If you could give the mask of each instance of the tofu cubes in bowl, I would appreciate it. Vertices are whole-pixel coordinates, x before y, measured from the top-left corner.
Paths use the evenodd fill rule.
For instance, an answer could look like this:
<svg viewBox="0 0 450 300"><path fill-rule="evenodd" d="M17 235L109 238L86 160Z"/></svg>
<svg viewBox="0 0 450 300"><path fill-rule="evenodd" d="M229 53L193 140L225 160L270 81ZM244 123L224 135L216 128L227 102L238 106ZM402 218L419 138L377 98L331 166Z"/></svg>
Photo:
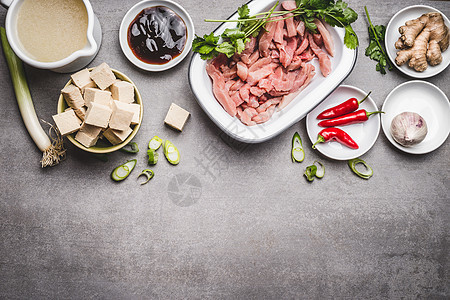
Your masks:
<svg viewBox="0 0 450 300"><path fill-rule="evenodd" d="M94 153L109 153L120 149L131 141L136 134L141 124L143 113L142 97L134 84L127 76L103 63L95 68L85 69L71 75L71 79L61 91L57 109L58 114L53 116L56 125L62 136L66 136L74 145L83 150Z"/></svg>

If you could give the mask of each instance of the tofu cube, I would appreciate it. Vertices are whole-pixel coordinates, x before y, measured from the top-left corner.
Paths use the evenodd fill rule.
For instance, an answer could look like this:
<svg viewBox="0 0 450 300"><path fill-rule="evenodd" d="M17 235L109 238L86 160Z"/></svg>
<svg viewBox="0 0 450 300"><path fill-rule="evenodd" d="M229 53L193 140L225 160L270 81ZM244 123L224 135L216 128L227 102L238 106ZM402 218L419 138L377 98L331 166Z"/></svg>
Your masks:
<svg viewBox="0 0 450 300"><path fill-rule="evenodd" d="M84 92L84 98L86 105L88 105L92 102L96 102L96 103L108 106L110 106L111 93L108 91L104 91L97 88L86 88Z"/></svg>
<svg viewBox="0 0 450 300"><path fill-rule="evenodd" d="M86 88L91 87L95 87L95 83L91 80L90 75L90 73L88 69L84 69L80 71L72 75L71 74L72 82L82 91L84 91Z"/></svg>
<svg viewBox="0 0 450 300"><path fill-rule="evenodd" d="M141 106L139 104L135 103L132 103L128 104L129 109L134 112L134 113L133 117L131 121L131 125L135 125L139 124L140 114Z"/></svg>
<svg viewBox="0 0 450 300"><path fill-rule="evenodd" d="M110 86L115 82L116 78L114 74L110 68L106 63L102 63L102 64L93 69L90 74L90 77L100 89L104 90Z"/></svg>
<svg viewBox="0 0 450 300"><path fill-rule="evenodd" d="M83 122L80 128L79 132L82 132L92 137L98 137L100 134L103 128L87 124L84 122Z"/></svg>
<svg viewBox="0 0 450 300"><path fill-rule="evenodd" d="M108 128L105 132L104 130L103 135L111 144L116 145L122 143L132 132L132 130L129 126L127 129L122 131L118 130L115 130L111 128Z"/></svg>
<svg viewBox="0 0 450 300"><path fill-rule="evenodd" d="M56 125L62 136L64 136L73 133L78 130L79 130L82 122L76 115L73 109L62 112L56 115L53 115L52 117Z"/></svg>
<svg viewBox="0 0 450 300"><path fill-rule="evenodd" d="M111 129L120 130L125 130L130 127L131 122L134 116L134 111L133 111L129 108L128 104L115 100L113 100L113 104L112 109L113 111L109 122L109 126Z"/></svg>
<svg viewBox="0 0 450 300"><path fill-rule="evenodd" d="M114 83L113 83L110 88L112 94L112 98L115 100L122 101L120 102L130 103L134 102L134 87L131 83L124 81L119 81Z"/></svg>
<svg viewBox="0 0 450 300"><path fill-rule="evenodd" d="M180 131L182 131L183 128L190 114L190 113L177 105L173 103L172 103L166 116L164 122L171 127Z"/></svg>
<svg viewBox="0 0 450 300"><path fill-rule="evenodd" d="M62 89L61 92L67 104L73 109L80 119L84 120L85 116L85 110L83 106L85 105L85 102L81 94L81 92L79 88L72 84L70 84Z"/></svg>
<svg viewBox="0 0 450 300"><path fill-rule="evenodd" d="M81 92L79 88L72 84L70 84L62 89L61 92L68 105L74 109L79 108L85 105L85 102L81 94Z"/></svg>
<svg viewBox="0 0 450 300"><path fill-rule="evenodd" d="M88 148L93 146L97 143L98 137L93 137L89 135L84 132L80 131L78 131L75 137L75 141L76 140L86 147Z"/></svg>
<svg viewBox="0 0 450 300"><path fill-rule="evenodd" d="M112 113L112 109L108 106L103 105L95 102L91 102L88 108L85 119L85 123L91 125L103 128L107 128Z"/></svg>
<svg viewBox="0 0 450 300"><path fill-rule="evenodd" d="M102 130L102 128L95 126L90 125L83 122L80 129L77 133L75 137L76 140L86 147L91 147L95 145L96 144Z"/></svg>

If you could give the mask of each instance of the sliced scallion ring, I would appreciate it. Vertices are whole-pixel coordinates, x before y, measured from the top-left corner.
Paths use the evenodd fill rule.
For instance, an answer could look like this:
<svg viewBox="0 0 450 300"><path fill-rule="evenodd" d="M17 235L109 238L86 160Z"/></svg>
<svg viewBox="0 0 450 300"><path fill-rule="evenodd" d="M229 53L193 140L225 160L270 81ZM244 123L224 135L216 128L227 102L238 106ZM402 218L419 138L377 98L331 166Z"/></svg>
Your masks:
<svg viewBox="0 0 450 300"><path fill-rule="evenodd" d="M115 181L121 181L127 178L134 168L137 162L136 158L132 160L130 160L114 169L111 174L111 178Z"/></svg>
<svg viewBox="0 0 450 300"><path fill-rule="evenodd" d="M161 145L163 141L162 139L157 136L154 136L150 141L148 147L148 148L153 150L156 151Z"/></svg>
<svg viewBox="0 0 450 300"><path fill-rule="evenodd" d="M180 154L178 150L170 141L166 140L163 147L165 156L168 161L173 165L177 165L179 163L180 159Z"/></svg>
<svg viewBox="0 0 450 300"><path fill-rule="evenodd" d="M305 153L303 149L302 142L300 135L299 136L298 132L295 132L293 137L292 140L292 149L291 154L293 163L294 162L301 162L303 161L305 157Z"/></svg>
<svg viewBox="0 0 450 300"><path fill-rule="evenodd" d="M368 179L373 175L373 171L371 167L363 160L359 158L355 158L348 161L348 164L351 169L355 174L364 179ZM356 169L356 165L358 164L362 164L365 168L366 169L362 172Z"/></svg>
<svg viewBox="0 0 450 300"><path fill-rule="evenodd" d="M304 174L307 180L311 182L313 181L317 171L317 166L313 164L313 165L307 167Z"/></svg>
<svg viewBox="0 0 450 300"><path fill-rule="evenodd" d="M122 152L131 153L138 153L139 151L139 149L137 143L133 142L130 142L122 148L120 149Z"/></svg>
<svg viewBox="0 0 450 300"><path fill-rule="evenodd" d="M313 166L314 164L317 168L317 170L315 176L318 178L323 178L325 174L325 166L319 161L314 161Z"/></svg>
<svg viewBox="0 0 450 300"><path fill-rule="evenodd" d="M149 169L146 169L142 171L138 176L138 178L141 176L146 176L147 180L141 183L141 185L148 183L149 180L153 178L154 174L154 172L153 171Z"/></svg>
<svg viewBox="0 0 450 300"><path fill-rule="evenodd" d="M153 165L155 165L157 162L159 157L158 153L154 150L150 149L147 150L148 158L148 164Z"/></svg>

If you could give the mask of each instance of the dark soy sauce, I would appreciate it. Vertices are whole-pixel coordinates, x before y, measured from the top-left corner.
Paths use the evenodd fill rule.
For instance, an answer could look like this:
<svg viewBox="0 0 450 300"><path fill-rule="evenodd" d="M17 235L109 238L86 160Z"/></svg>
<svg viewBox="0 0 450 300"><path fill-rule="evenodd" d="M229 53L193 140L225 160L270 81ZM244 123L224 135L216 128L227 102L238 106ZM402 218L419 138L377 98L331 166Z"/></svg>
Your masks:
<svg viewBox="0 0 450 300"><path fill-rule="evenodd" d="M186 23L172 10L164 6L156 6L142 10L135 18L128 28L128 43L132 51L137 58L146 63L160 65L165 64L180 55L183 50L186 43L187 35Z"/></svg>

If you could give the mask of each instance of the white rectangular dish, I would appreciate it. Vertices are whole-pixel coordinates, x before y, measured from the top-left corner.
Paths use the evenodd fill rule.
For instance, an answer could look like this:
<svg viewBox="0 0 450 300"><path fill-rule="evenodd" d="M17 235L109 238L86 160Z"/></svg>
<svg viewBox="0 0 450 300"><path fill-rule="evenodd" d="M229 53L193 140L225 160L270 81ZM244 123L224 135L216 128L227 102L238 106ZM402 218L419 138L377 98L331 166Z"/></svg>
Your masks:
<svg viewBox="0 0 450 300"><path fill-rule="evenodd" d="M308 86L289 104L283 109L275 113L270 120L264 123L253 126L246 126L236 117L231 117L223 108L215 98L212 91L212 83L206 71L206 61L202 60L198 52L192 56L189 69L189 80L191 88L199 104L215 124L223 131L236 140L247 143L258 143L266 141L276 136L304 117L340 85L345 78L350 74L356 62L357 54L357 49L352 50L346 47L343 42L345 31L343 28L336 28L326 25L332 36L335 44L335 55L331 58L332 66L332 71L325 79L320 72L318 60L314 59L312 62L316 69L316 74ZM254 0L247 3L251 13L252 14L268 10L276 3L272 0ZM214 32L215 35L220 35L226 28L235 28L236 23L222 23ZM237 12L228 19L238 19Z"/></svg>

